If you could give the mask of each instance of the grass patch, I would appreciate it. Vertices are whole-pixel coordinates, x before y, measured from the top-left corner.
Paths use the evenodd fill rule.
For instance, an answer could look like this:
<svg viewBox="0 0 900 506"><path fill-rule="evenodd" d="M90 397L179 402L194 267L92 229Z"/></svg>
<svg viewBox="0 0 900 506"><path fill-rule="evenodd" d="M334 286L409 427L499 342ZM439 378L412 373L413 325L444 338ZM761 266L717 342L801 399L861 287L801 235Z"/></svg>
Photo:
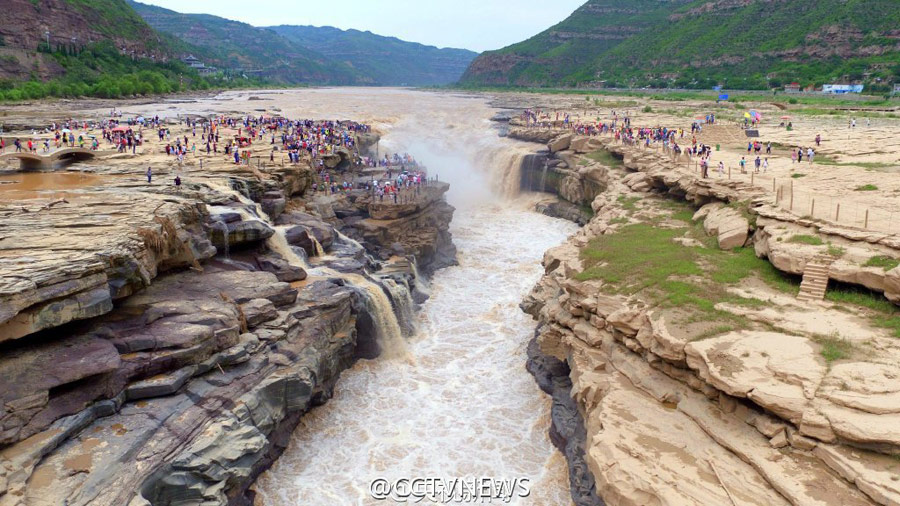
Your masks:
<svg viewBox="0 0 900 506"><path fill-rule="evenodd" d="M822 338L818 340L822 348L820 352L824 359L829 363L848 357L852 349L851 343L837 336L832 337Z"/></svg>
<svg viewBox="0 0 900 506"><path fill-rule="evenodd" d="M689 223L693 223L693 217L695 213L693 210L688 209L682 210L676 212L672 214L672 219Z"/></svg>
<svg viewBox="0 0 900 506"><path fill-rule="evenodd" d="M816 236L799 234L791 237L787 242L793 243L811 245L816 246L820 246L824 244L821 238Z"/></svg>
<svg viewBox="0 0 900 506"><path fill-rule="evenodd" d="M877 327L890 330L894 337L900 338L900 309L888 300L881 294L859 286L840 284L826 292L825 299L832 302L847 304L872 310L876 313L871 319L872 324Z"/></svg>
<svg viewBox="0 0 900 506"><path fill-rule="evenodd" d="M588 159L598 162L608 167L615 168L623 166L623 160L617 157L605 149L601 149L584 155Z"/></svg>
<svg viewBox="0 0 900 506"><path fill-rule="evenodd" d="M684 230L656 228L646 224L637 224L624 227L615 234L595 238L581 253L589 268L577 276L578 280L601 279L615 287L616 291L628 294L634 294L650 286L656 286L668 281L672 276L688 276L701 275L702 271L696 263L693 248L679 248L672 240L682 235ZM684 288L672 285L673 290L684 293Z"/></svg>
<svg viewBox="0 0 900 506"><path fill-rule="evenodd" d="M616 218L610 219L608 223L612 225L625 224L629 223L629 219L625 217L618 217Z"/></svg>
<svg viewBox="0 0 900 506"><path fill-rule="evenodd" d="M641 294L642 298L660 307L685 309L692 312L691 321L708 322L729 330L748 327L749 321L729 312L716 309L715 305L722 302L749 307L760 307L767 304L762 300L743 297L728 292L728 288L753 275L780 290L797 293L797 284L779 273L768 261L757 258L752 248L742 248L732 251L724 251L715 247L683 246L676 244L675 239L686 236L707 239L701 225L667 228L641 223L621 227L614 233L594 238L581 252L586 269L574 277L578 280L603 280L606 292L628 295ZM688 223L690 219L685 209L672 214L684 213L678 220ZM711 332L715 335L726 332L715 328Z"/></svg>
<svg viewBox="0 0 900 506"><path fill-rule="evenodd" d="M827 249L828 255L837 258L844 257L842 256L846 253L846 249L829 243Z"/></svg>
<svg viewBox="0 0 900 506"><path fill-rule="evenodd" d="M721 325L713 328L696 336L695 340L702 340L721 335L738 329L731 325Z"/></svg>
<svg viewBox="0 0 900 506"><path fill-rule="evenodd" d="M888 271L900 266L900 260L895 259L891 257L881 255L873 257L866 261L863 265L865 267L878 267L883 268L884 271Z"/></svg>
<svg viewBox="0 0 900 506"><path fill-rule="evenodd" d="M871 184L865 184L867 185L863 185L856 188L855 191L877 191L878 189L879 188L875 185Z"/></svg>
<svg viewBox="0 0 900 506"><path fill-rule="evenodd" d="M620 203L623 209L629 212L633 212L637 211L636 203L642 199L639 197L625 197L624 195L620 195L617 199L617 202Z"/></svg>
<svg viewBox="0 0 900 506"><path fill-rule="evenodd" d="M793 173L791 176L792 178L797 179L801 178L806 176L806 174L800 173Z"/></svg>
<svg viewBox="0 0 900 506"><path fill-rule="evenodd" d="M816 157L816 164L831 166L842 166L859 167L869 169L881 169L894 167L898 164L879 162L840 162L824 157L820 158Z"/></svg>

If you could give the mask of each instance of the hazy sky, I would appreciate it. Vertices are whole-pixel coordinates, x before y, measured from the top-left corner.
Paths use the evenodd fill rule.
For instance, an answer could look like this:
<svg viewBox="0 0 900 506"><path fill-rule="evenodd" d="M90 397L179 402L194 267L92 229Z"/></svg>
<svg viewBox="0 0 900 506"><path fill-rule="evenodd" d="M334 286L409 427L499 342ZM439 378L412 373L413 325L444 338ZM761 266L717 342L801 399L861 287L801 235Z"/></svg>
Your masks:
<svg viewBox="0 0 900 506"><path fill-rule="evenodd" d="M139 0L144 3L153 4L181 12L213 14L259 26L284 24L330 26L346 29L368 30L380 35L395 36L405 40L443 47L454 47L480 51L499 48L525 39L563 20L587 0L256 0Z"/></svg>

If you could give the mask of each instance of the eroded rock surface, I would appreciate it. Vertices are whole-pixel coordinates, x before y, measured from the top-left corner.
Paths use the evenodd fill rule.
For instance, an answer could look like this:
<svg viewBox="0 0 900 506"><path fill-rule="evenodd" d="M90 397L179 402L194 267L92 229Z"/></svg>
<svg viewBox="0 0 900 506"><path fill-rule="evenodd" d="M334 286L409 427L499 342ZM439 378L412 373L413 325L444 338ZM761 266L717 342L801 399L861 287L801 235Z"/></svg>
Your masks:
<svg viewBox="0 0 900 506"><path fill-rule="evenodd" d="M305 164L269 167L264 173L229 166L215 167L179 188L103 180L95 187L70 192L63 200L0 204L0 374L11 383L0 394L0 505L247 504L246 488L281 453L304 412L328 400L340 372L360 357L375 358L380 352L376 322L389 316L408 328L410 297L394 300L399 290L414 292L417 262L426 273L456 261L448 227L454 209L443 200L448 186L439 182L421 190L420 198L401 204L376 203L361 189L333 198L308 193L314 172ZM309 259L331 269L317 276L307 272ZM385 292L387 308L374 303L371 289ZM329 163L344 164L339 152Z"/></svg>
<svg viewBox="0 0 900 506"><path fill-rule="evenodd" d="M626 169L636 172L610 174L610 188L591 202L596 216L565 244L548 251L544 259L546 274L521 306L539 321L539 349L568 365L572 395L586 428L584 459L596 483L597 494L609 504L900 504L896 458L900 450L900 405L895 378L900 377L900 344L885 333L845 326L846 339L867 351L829 363L822 352L825 341L807 317L788 322L780 299L770 299L773 308L746 309L717 306L768 325L699 339L674 327L669 314L634 296L610 294L599 280L579 281L574 277L585 269L579 252L592 238L615 232L616 222L634 220L616 197L657 190L694 203L701 209L695 216L723 250L751 244L779 270L801 275L806 262L839 249L832 278L885 291L894 272L862 265L873 256L897 257L888 237L857 233L783 216L754 197L754 190L735 182L701 180L670 169L668 156L619 145L603 138L598 142L623 156ZM824 238L820 246L801 244L790 238L804 233ZM821 320L839 322L841 312L822 309ZM702 247L685 239L684 247ZM566 452L572 466L580 461Z"/></svg>

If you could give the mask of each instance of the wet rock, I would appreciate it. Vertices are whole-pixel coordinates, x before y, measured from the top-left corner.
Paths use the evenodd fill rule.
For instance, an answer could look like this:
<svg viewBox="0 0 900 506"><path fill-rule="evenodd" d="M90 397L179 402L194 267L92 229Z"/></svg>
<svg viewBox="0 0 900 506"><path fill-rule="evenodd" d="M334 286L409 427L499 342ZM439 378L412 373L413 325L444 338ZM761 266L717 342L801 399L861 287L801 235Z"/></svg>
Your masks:
<svg viewBox="0 0 900 506"><path fill-rule="evenodd" d="M247 324L250 328L254 328L263 323L277 318L277 311L273 303L267 299L253 299L241 305L241 309L244 315Z"/></svg>
<svg viewBox="0 0 900 506"><path fill-rule="evenodd" d="M301 281L307 278L307 272L301 267L292 265L279 257L272 255L260 256L256 258L257 264L261 270L275 274L278 280L284 282L290 282Z"/></svg>
<svg viewBox="0 0 900 506"><path fill-rule="evenodd" d="M589 470L585 461L586 430L576 404L569 393L572 386L569 376L570 371L565 362L541 353L537 338L533 338L529 343L527 351L528 357L526 367L533 376L541 389L553 398L551 417L552 422L550 430L551 439L558 449L566 455L569 471L570 489L574 503L578 506L601 506L605 503L596 494L594 479Z"/></svg>
<svg viewBox="0 0 900 506"><path fill-rule="evenodd" d="M0 426L3 430L0 434L0 444L8 444L33 434L42 428L33 424L54 415L63 416L79 409L77 402L69 405L66 398L57 396L51 399L50 392L78 382L94 379L101 388L99 392L95 389L87 389L95 396L103 395L103 389L107 384L104 374L118 370L121 363L119 355L114 346L106 340L90 336L82 336L68 339L61 339L9 350L0 354L0 377L4 378L4 388L0 390ZM83 402L91 402L95 398L86 398Z"/></svg>
<svg viewBox="0 0 900 506"><path fill-rule="evenodd" d="M68 297L56 299L46 303L34 305L20 312L5 323L0 324L0 336L4 336L0 341L19 338L43 330L59 326L72 321L86 319L102 315L112 310L112 300L108 286L104 284L89 290L78 292Z"/></svg>
<svg viewBox="0 0 900 506"><path fill-rule="evenodd" d="M239 247L257 243L266 239L274 235L274 230L264 222L260 220L247 220L227 224L227 239L228 247ZM215 228L211 230L211 239L214 245L218 248L225 246L225 242L224 231Z"/></svg>
<svg viewBox="0 0 900 506"><path fill-rule="evenodd" d="M294 211L286 213L278 218L277 223L280 225L297 225L286 231L288 241L293 245L292 237L298 237L304 230L310 235L316 239L326 251L330 249L336 237L336 233L333 226L325 222L320 219L308 214Z"/></svg>
<svg viewBox="0 0 900 506"><path fill-rule="evenodd" d="M170 373L158 375L148 379L130 384L126 390L126 397L129 401L155 397L159 397L173 394L178 391L193 374L196 370L196 366L188 366Z"/></svg>

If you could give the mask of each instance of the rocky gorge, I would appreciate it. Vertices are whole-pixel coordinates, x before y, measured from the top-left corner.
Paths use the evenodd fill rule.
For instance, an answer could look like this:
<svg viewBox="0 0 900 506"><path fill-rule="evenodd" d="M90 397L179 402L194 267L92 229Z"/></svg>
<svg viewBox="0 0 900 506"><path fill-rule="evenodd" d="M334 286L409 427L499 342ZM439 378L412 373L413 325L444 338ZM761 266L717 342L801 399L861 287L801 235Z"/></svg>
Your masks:
<svg viewBox="0 0 900 506"><path fill-rule="evenodd" d="M328 400L340 373L360 358L375 358L404 334L415 304L427 297L416 289L418 279L457 261L448 226L455 210L443 198L450 185L433 181L399 204L377 202L365 189L337 196L311 191L315 173L308 159L299 164L268 163L256 169L211 164L181 187L143 184L102 172L81 187L54 193L54 198L6 201L0 204L0 372L9 387L0 392L0 501L1 505L50 504L249 504L253 498L247 487L281 452L303 414ZM114 168L131 162L113 157L100 162ZM171 174L172 167L151 161L157 174Z"/></svg>
<svg viewBox="0 0 900 506"><path fill-rule="evenodd" d="M842 226L793 214L773 204L771 195L743 181L703 178L673 154L624 144L606 136L578 136L561 129L526 128L513 118L508 136L546 145L546 149L522 165L523 187L556 194L566 209L590 202L590 212L566 213L546 204L543 209L586 224L578 233L544 255L545 276L521 305L540 325L528 364L543 389L554 396L551 434L568 457L573 498L577 504L897 504L900 499L898 452L897 358L900 351L896 338L884 329L895 311L887 301L896 301L899 271L890 259L900 258L895 236ZM837 290L867 295L847 301L809 302L794 276L810 275L820 263ZM622 258L636 256L634 266Z"/></svg>

